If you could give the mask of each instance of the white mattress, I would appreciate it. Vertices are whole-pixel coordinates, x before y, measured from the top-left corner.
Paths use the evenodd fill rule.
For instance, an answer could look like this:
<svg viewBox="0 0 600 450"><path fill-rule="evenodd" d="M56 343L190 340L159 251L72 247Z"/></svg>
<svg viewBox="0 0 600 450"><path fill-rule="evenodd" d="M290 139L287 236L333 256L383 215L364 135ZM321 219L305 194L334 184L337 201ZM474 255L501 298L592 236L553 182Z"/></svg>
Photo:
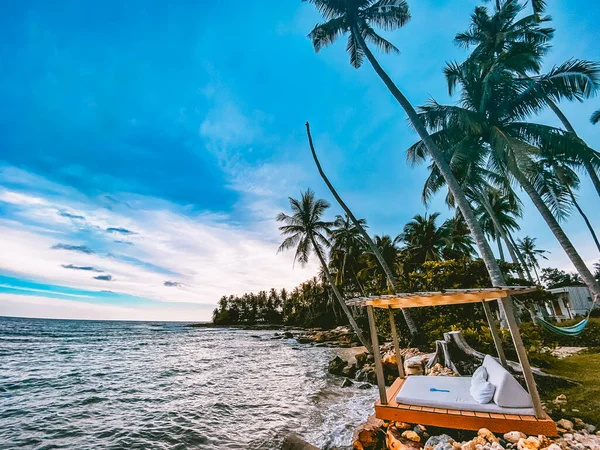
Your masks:
<svg viewBox="0 0 600 450"><path fill-rule="evenodd" d="M471 378L467 377L423 376L408 376L402 386L396 398L396 402L410 405L450 409L466 410L482 412L506 414L531 415L535 415L534 408L513 408L501 407L492 402L485 404L481 404L475 401L471 396L469 392L470 388ZM447 390L451 392L431 392L431 388Z"/></svg>

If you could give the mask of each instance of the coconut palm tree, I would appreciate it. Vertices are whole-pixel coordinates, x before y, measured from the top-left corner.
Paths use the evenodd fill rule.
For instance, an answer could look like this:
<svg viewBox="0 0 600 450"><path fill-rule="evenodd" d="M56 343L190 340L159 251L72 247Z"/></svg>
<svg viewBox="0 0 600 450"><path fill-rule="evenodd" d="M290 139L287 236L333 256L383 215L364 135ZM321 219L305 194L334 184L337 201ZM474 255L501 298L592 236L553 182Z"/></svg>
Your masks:
<svg viewBox="0 0 600 450"><path fill-rule="evenodd" d="M336 283L343 284L348 269L349 269L362 294L365 295L356 273L355 268L356 262L367 246L359 229L353 224L348 216L336 215L331 232L332 243L331 254L341 259L341 263L338 269ZM358 221L363 228L367 227L365 219L358 219Z"/></svg>
<svg viewBox="0 0 600 450"><path fill-rule="evenodd" d="M435 140L446 147L454 159L466 160L465 155L479 155L474 160L485 160L489 170L506 179L514 179L524 189L567 254L584 281L594 295L600 295L600 284L596 281L540 194L535 188L534 182L527 176L541 148L553 148L559 154L577 153L587 146L572 134L557 128L526 121L530 113L540 107L536 100L529 97L528 80L518 81L510 70L501 65L486 68L474 60L467 60L464 64L450 63L445 70L451 94L460 86L460 105L441 105L433 100L426 106L422 107L420 117L432 132ZM417 154L424 143L418 142L411 151Z"/></svg>
<svg viewBox="0 0 600 450"><path fill-rule="evenodd" d="M294 261L303 266L307 264L313 251L319 259L324 274L349 322L361 343L372 353L372 348L369 342L365 339L361 330L356 322L333 280L323 255L324 248L330 247L330 243L328 239L331 223L322 220L323 213L331 206L326 200L316 199L313 191L309 189L301 194L301 200L289 198L292 215L281 212L277 217L277 221L285 224L278 228L285 238L277 252L295 248Z"/></svg>
<svg viewBox="0 0 600 450"><path fill-rule="evenodd" d="M542 284L541 283L537 270L540 268L538 258L548 259L545 255L548 251L536 248L535 245L536 238L532 238L526 235L522 240L520 238L518 241L518 246L520 250L524 256L530 268L534 270L538 283L538 284Z"/></svg>
<svg viewBox="0 0 600 450"><path fill-rule="evenodd" d="M379 292L385 291L389 286L384 269L378 258L368 249L363 255L365 267L358 274L367 280L371 279L373 283L372 288ZM374 235L374 241L379 253L383 258L387 266L397 269L399 261L400 251L396 245L396 242L387 235Z"/></svg>
<svg viewBox="0 0 600 450"><path fill-rule="evenodd" d="M574 192L578 187L580 182L579 177L575 171L571 168L575 164L571 161L573 157L568 154L561 154L557 155L552 149L543 149L537 162L532 167L530 178L535 179L535 186L551 209L556 218L559 220L567 218L573 206L578 211L585 223L599 251L600 251L600 243L593 227L589 219L583 210Z"/></svg>
<svg viewBox="0 0 600 450"><path fill-rule="evenodd" d="M442 257L446 260L453 259L472 259L476 254L474 247L474 242L469 229L466 223L460 214L458 214L443 223L441 227L443 239Z"/></svg>
<svg viewBox="0 0 600 450"><path fill-rule="evenodd" d="M377 259L382 269L385 273L389 283L393 290L397 289L396 278L392 269L386 262L373 239L369 236L365 229L350 209L342 199L324 172L316 153L310 129L310 124L306 121L306 125L307 136L313 159L320 175L336 200L345 213L350 219L356 228L360 233L371 252ZM417 336L418 330L412 316L410 311L406 309L402 309L402 313L408 328L412 336Z"/></svg>
<svg viewBox="0 0 600 450"><path fill-rule="evenodd" d="M386 53L395 53L399 51L393 44L377 34L374 27L379 27L385 30L392 30L404 26L410 18L408 4L403 0L304 0L314 5L327 21L316 26L309 34L316 52L331 44L343 34L348 33L347 50L350 55L350 63L358 69L366 58L396 100L405 111L412 125L419 135L428 154L436 164L455 198L457 205L470 229L494 286L506 285L504 277L494 257L493 253L461 187L455 178L447 162L440 151L435 141L429 134L412 105L383 69L367 45L366 40ZM499 303L501 310L503 305Z"/></svg>
<svg viewBox="0 0 600 450"><path fill-rule="evenodd" d="M545 2L532 2L533 14L519 19L519 13L526 7L517 0L506 0L502 2L497 1L494 13L490 15L486 7L478 7L473 15L471 24L467 32L457 34L454 41L464 48L475 47L469 57L489 66L500 62L513 70L518 77L530 80L532 93L541 103L549 107L559 119L565 129L579 139L572 125L557 104L564 99L571 101L576 100L581 101L594 95L599 89L600 66L594 62L572 59L553 69L546 74L540 75L542 59L549 49L549 44L555 30L544 25L552 20L547 16L540 16L545 7ZM600 197L600 179L597 172L598 163L586 145L578 154L578 162L585 168ZM566 67L570 67L570 71L564 71Z"/></svg>
<svg viewBox="0 0 600 450"><path fill-rule="evenodd" d="M444 230L437 226L436 221L439 216L438 212L428 215L424 215L417 214L405 225L401 234L396 237L395 241L404 243L404 251L407 262L413 265L421 265L427 261L439 261L443 259L442 255L445 242Z"/></svg>

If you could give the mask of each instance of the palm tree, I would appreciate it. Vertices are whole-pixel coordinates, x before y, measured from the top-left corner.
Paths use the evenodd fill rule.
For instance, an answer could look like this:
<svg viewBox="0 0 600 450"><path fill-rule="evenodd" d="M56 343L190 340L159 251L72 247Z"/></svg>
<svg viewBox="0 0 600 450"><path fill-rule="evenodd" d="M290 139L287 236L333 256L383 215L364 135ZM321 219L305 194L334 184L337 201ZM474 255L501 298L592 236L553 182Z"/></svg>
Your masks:
<svg viewBox="0 0 600 450"><path fill-rule="evenodd" d="M460 259L465 258L472 259L476 254L474 247L474 242L466 223L460 214L458 214L443 223L441 227L443 239L442 257L447 260L450 259Z"/></svg>
<svg viewBox="0 0 600 450"><path fill-rule="evenodd" d="M365 295L361 285L357 277L355 269L355 264L367 245L364 240L359 229L353 225L349 217L347 216L336 215L333 225L335 227L331 230L332 244L331 251L332 257L336 257L341 254L341 263L338 269L338 276L336 282L339 284L343 284L346 272L349 268L356 283L363 295ZM367 228L365 219L359 219L358 221L362 228Z"/></svg>
<svg viewBox="0 0 600 450"><path fill-rule="evenodd" d="M472 17L472 22L467 32L457 34L454 41L459 45L465 47L476 46L469 57L487 65L493 65L500 62L511 68L519 78L530 80L532 93L540 103L550 108L563 124L564 129L571 133L583 143L567 118L557 105L562 99L582 101L594 95L600 87L599 80L600 67L597 63L572 59L553 69L548 74L531 76L530 73L539 74L543 57L549 49L549 43L554 34L554 29L542 25L551 21L550 17L540 15L544 10L546 2L532 2L534 13L522 18L517 17L525 7L516 0L506 0L503 2L497 1L494 14L490 16L486 7L477 7ZM585 168L600 197L600 179L597 172L598 163L594 157L594 153L587 147L578 152L579 164ZM563 69L568 68L572 69L567 72Z"/></svg>
<svg viewBox="0 0 600 450"><path fill-rule="evenodd" d="M543 149L538 160L532 167L532 173L530 177L535 181L535 186L551 209L553 213L558 220L564 219L570 212L572 205L578 211L585 223L599 251L600 251L600 243L590 221L580 205L574 192L578 188L580 181L578 175L571 167L577 164L572 164L572 155L558 155L551 149Z"/></svg>
<svg viewBox="0 0 600 450"><path fill-rule="evenodd" d="M594 295L600 295L600 284L596 281L560 225L527 174L530 170L542 148L552 148L559 154L577 153L587 146L571 134L557 128L526 121L530 113L541 106L536 100L529 97L528 79L520 83L514 77L512 72L501 65L486 69L475 60L468 60L462 64L450 63L445 70L451 95L457 86L461 85L460 105L441 105L433 100L426 106L421 108L420 116L432 132L435 140L446 147L448 154L468 164L468 159L464 155L475 155L474 160L485 160L489 169L507 180L514 179L526 192L546 222L586 284ZM414 145L412 151L417 153L424 143L420 142Z"/></svg>
<svg viewBox="0 0 600 450"><path fill-rule="evenodd" d="M278 229L286 237L280 246L278 252L294 248L296 249L294 260L303 266L308 263L311 253L315 253L320 261L323 272L348 320L361 343L372 353L372 348L370 344L364 337L361 330L344 301L332 278L323 255L323 249L331 245L327 237L331 223L322 220L323 213L331 206L326 200L315 199L314 192L309 189L301 195L300 201L290 197L289 201L293 214L279 213L276 220L285 224Z"/></svg>
<svg viewBox="0 0 600 450"><path fill-rule="evenodd" d="M446 160L425 127L411 103L398 88L380 65L365 42L367 40L386 53L399 51L394 45L376 33L373 26L389 30L400 28L408 22L410 15L407 3L403 0L303 0L312 3L327 21L316 26L309 35L316 51L331 44L342 34L348 33L347 51L350 55L350 62L356 69L361 66L365 56L396 100L405 111L412 125L420 136L429 155L439 169L455 199L458 207L467 223L490 275L491 281L494 286L506 285L504 277L494 257L493 253L461 187L455 178ZM503 305L499 303L501 310Z"/></svg>
<svg viewBox="0 0 600 450"><path fill-rule="evenodd" d="M366 266L358 273L367 280L374 282L373 288L380 292L385 291L389 284L386 279L385 271L379 260L371 251L367 250L363 255L363 259ZM387 266L396 269L398 266L400 252L396 245L396 241L392 240L390 236L386 235L374 235L374 241L379 253Z"/></svg>
<svg viewBox="0 0 600 450"><path fill-rule="evenodd" d="M596 123L600 122L600 109L593 113L590 119L590 120L592 124L598 124Z"/></svg>
<svg viewBox="0 0 600 450"><path fill-rule="evenodd" d="M404 227L402 233L397 237L395 241L404 243L404 251L407 262L413 265L421 265L427 261L438 261L442 260L442 254L445 242L444 231L435 223L440 214L436 212L432 214L423 216L419 214L415 215Z"/></svg>
<svg viewBox="0 0 600 450"><path fill-rule="evenodd" d="M526 235L522 240L520 238L518 241L518 246L520 250L524 256L529 266L534 270L538 283L538 284L542 284L541 283L537 270L540 266L539 265L538 258L548 259L545 255L548 251L536 248L535 245L536 238L532 238Z"/></svg>
<svg viewBox="0 0 600 450"><path fill-rule="evenodd" d="M376 245L368 234L365 229L339 195L324 172L316 154L310 128L310 124L307 122L305 123L309 144L314 161L320 175L336 200L357 229L361 234L373 255L375 256L385 273L389 283L393 290L397 290L396 278L392 270L387 264ZM418 330L409 310L402 308L402 313L412 336L417 336Z"/></svg>

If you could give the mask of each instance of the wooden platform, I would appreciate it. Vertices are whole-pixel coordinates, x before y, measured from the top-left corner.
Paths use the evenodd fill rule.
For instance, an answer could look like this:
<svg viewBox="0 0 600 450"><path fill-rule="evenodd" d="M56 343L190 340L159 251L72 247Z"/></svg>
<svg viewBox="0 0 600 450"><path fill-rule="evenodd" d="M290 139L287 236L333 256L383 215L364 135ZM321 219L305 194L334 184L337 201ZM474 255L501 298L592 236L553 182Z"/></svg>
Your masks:
<svg viewBox="0 0 600 450"><path fill-rule="evenodd" d="M532 416L490 413L426 407L402 404L396 402L396 397L405 379L398 378L387 390L387 405L382 405L379 400L375 405L376 416L382 420L403 422L448 428L471 430L478 430L482 428L488 428L491 432L502 433L513 431L520 431L529 435L536 435L557 436L556 423L547 415L541 419Z"/></svg>

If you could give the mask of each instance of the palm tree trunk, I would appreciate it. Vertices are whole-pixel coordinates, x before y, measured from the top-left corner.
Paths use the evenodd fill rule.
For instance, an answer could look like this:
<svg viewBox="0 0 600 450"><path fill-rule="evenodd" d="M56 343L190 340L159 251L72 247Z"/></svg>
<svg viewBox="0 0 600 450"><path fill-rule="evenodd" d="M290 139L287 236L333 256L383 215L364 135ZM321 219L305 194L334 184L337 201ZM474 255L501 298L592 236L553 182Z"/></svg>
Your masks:
<svg viewBox="0 0 600 450"><path fill-rule="evenodd" d="M505 258L500 237L500 235L499 234L496 238L497 243L499 252L499 256L501 261L505 262Z"/></svg>
<svg viewBox="0 0 600 450"><path fill-rule="evenodd" d="M574 134L577 138L578 136L570 122L564 114L556 104L552 100L548 100L548 104L551 109L559 119L567 131ZM600 196L600 180L596 171L594 167L589 160L584 158L583 164L596 190L598 195Z"/></svg>
<svg viewBox="0 0 600 450"><path fill-rule="evenodd" d="M332 279L332 278L325 261L313 237L311 235L311 242L321 264L325 275L337 299L339 304L347 317L350 324L363 346L365 346L369 353L373 354L373 350L371 345L365 338L360 328L357 323Z"/></svg>
<svg viewBox="0 0 600 450"><path fill-rule="evenodd" d="M600 243L594 230L587 216L582 209L579 204L574 194L569 186L565 184L565 188L566 187L571 198L572 203L576 208L582 217L586 224L599 251L600 251Z"/></svg>
<svg viewBox="0 0 600 450"><path fill-rule="evenodd" d="M522 270L525 269L529 277L530 281L534 282L525 263L525 262L516 251L516 248L510 243L509 234L500 223L488 199L484 193L478 197L478 199L490 217L495 228L504 241L513 262L519 266L518 273L521 278L525 278Z"/></svg>
<svg viewBox="0 0 600 450"><path fill-rule="evenodd" d="M383 269L390 283L395 290L397 285L395 277L386 262L381 253L373 241L364 228L356 218L350 209L341 198L325 174L317 157L313 142L309 123L305 122L309 144L314 161L321 176L325 183L336 200L360 232L379 262ZM416 336L418 331L411 314L408 310L402 308L402 312L410 332L412 336Z"/></svg>
<svg viewBox="0 0 600 450"><path fill-rule="evenodd" d="M526 261L522 254L518 248L514 240L509 232L506 232L506 238L507 247L512 250L520 262L521 266L525 271L529 280L533 283L534 281Z"/></svg>
<svg viewBox="0 0 600 450"><path fill-rule="evenodd" d="M373 68L397 101L407 114L410 121L422 140L429 153L445 180L472 234L489 274L493 286L505 286L506 282L489 244L471 208L462 188L456 179L448 163L429 134L412 105L382 68L366 44L356 24L352 31L359 44ZM507 326L505 320L506 315L502 302L498 302L501 313L503 326Z"/></svg>
<svg viewBox="0 0 600 450"><path fill-rule="evenodd" d="M555 236L584 282L590 290L594 298L600 295L600 284L595 279L590 271L580 256L552 213L539 194L524 174L518 168L515 163L512 172L519 183L527 193Z"/></svg>

